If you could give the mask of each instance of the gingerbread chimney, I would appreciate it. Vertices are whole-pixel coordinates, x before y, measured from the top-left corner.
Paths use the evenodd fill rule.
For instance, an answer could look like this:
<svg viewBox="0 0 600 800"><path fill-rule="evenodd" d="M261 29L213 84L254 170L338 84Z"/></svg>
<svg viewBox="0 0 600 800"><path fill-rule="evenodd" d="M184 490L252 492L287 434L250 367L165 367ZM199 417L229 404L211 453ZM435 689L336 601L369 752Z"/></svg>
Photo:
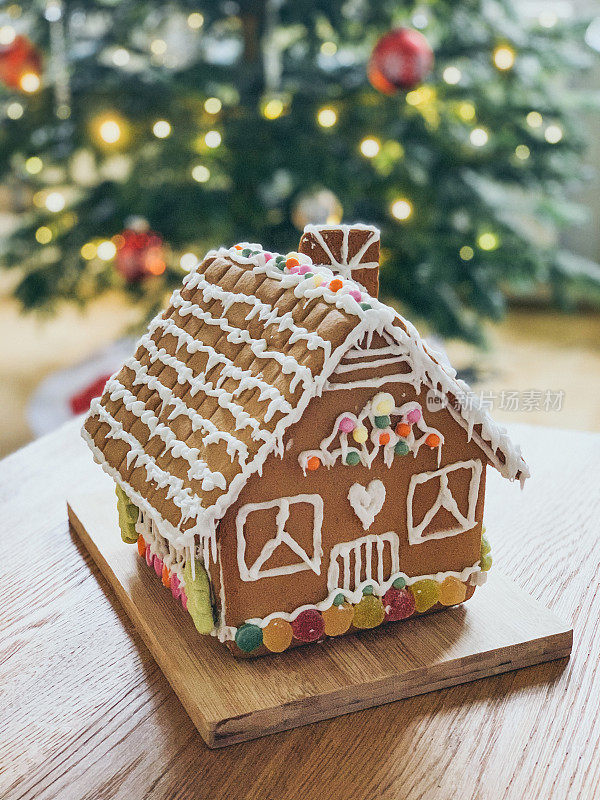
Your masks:
<svg viewBox="0 0 600 800"><path fill-rule="evenodd" d="M350 277L362 285L371 296L377 297L379 286L379 257L380 231L372 226L357 223L352 225L318 225L310 224L305 227L299 246L299 252L310 256L314 264L327 266L344 277Z"/></svg>

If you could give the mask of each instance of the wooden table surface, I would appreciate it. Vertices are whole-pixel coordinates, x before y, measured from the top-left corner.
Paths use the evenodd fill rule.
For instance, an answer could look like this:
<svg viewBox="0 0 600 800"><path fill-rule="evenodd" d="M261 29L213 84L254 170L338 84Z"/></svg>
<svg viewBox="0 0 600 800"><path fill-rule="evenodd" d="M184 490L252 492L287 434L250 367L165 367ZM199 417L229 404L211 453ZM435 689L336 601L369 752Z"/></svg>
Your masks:
<svg viewBox="0 0 600 800"><path fill-rule="evenodd" d="M0 797L4 800L108 800L242 799L247 800L377 800L524 798L592 800L600 796L600 435L521 426L513 428L535 475L523 491L492 474L489 478L486 519L496 566L575 627L575 641L572 659L554 662L409 699L220 750L208 750L101 575L68 527L65 499L71 486L84 487L95 469L73 423L0 462Z"/></svg>

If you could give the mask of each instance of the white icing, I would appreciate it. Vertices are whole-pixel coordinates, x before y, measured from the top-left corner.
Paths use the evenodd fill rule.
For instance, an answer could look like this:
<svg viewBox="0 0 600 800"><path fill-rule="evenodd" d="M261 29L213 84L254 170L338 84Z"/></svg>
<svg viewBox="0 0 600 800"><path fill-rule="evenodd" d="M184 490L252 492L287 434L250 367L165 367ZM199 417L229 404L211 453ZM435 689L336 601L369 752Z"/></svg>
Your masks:
<svg viewBox="0 0 600 800"><path fill-rule="evenodd" d="M384 483L381 480L377 479L372 481L365 487L359 483L354 483L350 488L348 495L348 499L353 510L362 523L364 529L368 530L377 515L381 510L384 504L386 495L386 491Z"/></svg>
<svg viewBox="0 0 600 800"><path fill-rule="evenodd" d="M254 581L264 577L283 576L310 569L319 576L322 556L321 535L323 519L323 499L317 494L301 494L293 497L284 497L271 501L246 504L240 508L236 520L237 544L237 559L240 576L244 581ZM249 568L246 563L246 540L244 530L248 516L254 512L268 509L277 509L276 520L276 536L265 543L259 556ZM313 552L311 557L285 529L285 525L289 518L290 508L296 504L309 504L313 510L313 523L312 538ZM263 568L278 546L283 544L287 545L299 558L299 562L271 568Z"/></svg>
<svg viewBox="0 0 600 800"><path fill-rule="evenodd" d="M482 461L474 459L448 464L439 470L411 475L407 497L407 523L408 539L410 544L418 544L426 540L445 538L472 529L476 522L476 507L482 470ZM433 505L426 513L420 523L415 523L413 516L413 502L416 487L429 481L439 479L440 487ZM461 511L449 488L448 481L448 473L464 469L470 470L471 474L468 493L466 515ZM427 533L427 527L442 508L450 512L458 524L450 529Z"/></svg>
<svg viewBox="0 0 600 800"><path fill-rule="evenodd" d="M379 267L379 262L362 262L361 260L373 243L380 241L380 232L376 227L361 224L347 225L319 225L309 224L304 227L304 234L311 234L315 240L321 247L329 260L328 266L345 277L350 279L352 270L357 269L375 269ZM340 259L336 258L324 238L322 232L329 230L342 230L342 242L340 250ZM370 234L354 256L349 257L349 240L350 232L357 229L366 231Z"/></svg>
<svg viewBox="0 0 600 800"><path fill-rule="evenodd" d="M375 581L377 587L382 586L390 574L399 573L399 542L398 535L393 531L381 534L370 534L352 541L336 544L331 551L328 575L328 591L331 592L336 589L342 588L347 591L354 589L360 585L372 585L371 581ZM386 543L389 544L391 567L387 577L384 573L384 551ZM377 567L376 576L372 572L373 554L373 545L376 550L375 556ZM364 557L366 579L361 584L361 576ZM342 576L340 580L340 560L342 565ZM352 570L351 561L355 562Z"/></svg>

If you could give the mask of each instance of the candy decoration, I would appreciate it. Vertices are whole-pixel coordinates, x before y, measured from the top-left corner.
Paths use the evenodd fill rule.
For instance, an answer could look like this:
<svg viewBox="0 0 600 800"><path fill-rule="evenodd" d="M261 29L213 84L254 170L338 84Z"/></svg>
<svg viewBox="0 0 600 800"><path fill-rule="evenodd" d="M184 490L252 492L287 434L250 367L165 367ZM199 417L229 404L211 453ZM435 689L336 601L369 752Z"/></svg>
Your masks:
<svg viewBox="0 0 600 800"><path fill-rule="evenodd" d="M269 651L276 653L282 652L288 648L292 642L293 634L292 626L285 620L281 618L273 618L262 630L262 642Z"/></svg>
<svg viewBox="0 0 600 800"><path fill-rule="evenodd" d="M334 605L341 605L345 602L345 598L343 594L342 593L338 593L335 597L333 601Z"/></svg>
<svg viewBox="0 0 600 800"><path fill-rule="evenodd" d="M354 607L349 603L345 602L338 605L334 605L322 612L322 616L324 624L324 633L328 636L337 636L346 633L352 623L354 615Z"/></svg>
<svg viewBox="0 0 600 800"><path fill-rule="evenodd" d="M188 598L186 593L184 589L182 589L181 592L180 597L183 608L187 611L188 609Z"/></svg>
<svg viewBox="0 0 600 800"><path fill-rule="evenodd" d="M352 432L352 436L355 441L360 444L364 443L368 437L368 432L366 427L358 425Z"/></svg>
<svg viewBox="0 0 600 800"><path fill-rule="evenodd" d="M376 415L374 419L375 426L380 429L388 428L390 425L390 417L386 415Z"/></svg>
<svg viewBox="0 0 600 800"><path fill-rule="evenodd" d="M162 581L163 585L167 588L170 588L170 578L171 580L170 572L167 566L163 564L162 577Z"/></svg>
<svg viewBox="0 0 600 800"><path fill-rule="evenodd" d="M157 576L162 577L163 566L163 562L161 558L157 555L155 555L153 561L153 566Z"/></svg>
<svg viewBox="0 0 600 800"><path fill-rule="evenodd" d="M387 433L383 433L385 434L380 434L379 439L379 443L382 445L386 445L388 444L390 440L390 435Z"/></svg>
<svg viewBox="0 0 600 800"><path fill-rule="evenodd" d="M313 283L315 287L317 287L321 286L324 282L324 280L322 276L318 274L315 274L313 278Z"/></svg>
<svg viewBox="0 0 600 800"><path fill-rule="evenodd" d="M394 454L402 456L407 455L410 451L408 444L403 440L399 440L394 447Z"/></svg>
<svg viewBox="0 0 600 800"><path fill-rule="evenodd" d="M428 446L432 449L436 447L440 444L440 437L436 434L432 434L434 433L428 435L425 441Z"/></svg>
<svg viewBox="0 0 600 800"><path fill-rule="evenodd" d="M399 89L408 90L421 83L431 70L433 66L434 58L433 52L425 36L417 30L406 28L399 28L389 32L380 38L372 51L367 70L367 74L369 81L373 87L384 94L393 94Z"/></svg>
<svg viewBox="0 0 600 800"><path fill-rule="evenodd" d="M491 547L487 538L484 533L482 533L481 542L481 556L487 555L491 553Z"/></svg>
<svg viewBox="0 0 600 800"><path fill-rule="evenodd" d="M320 459L316 456L312 456L307 460L306 468L310 471L314 471L318 469L321 463Z"/></svg>
<svg viewBox="0 0 600 800"><path fill-rule="evenodd" d="M381 599L373 595L364 595L354 609L353 625L357 628L362 629L368 629L373 628L382 623L385 617L385 611Z"/></svg>
<svg viewBox="0 0 600 800"><path fill-rule="evenodd" d="M359 291L355 289L351 289L349 292L349 295L358 302L360 302L362 296L360 292L361 291Z"/></svg>
<svg viewBox="0 0 600 800"><path fill-rule="evenodd" d="M312 642L316 641L324 635L324 622L320 613L315 610L309 609L301 612L292 623L293 636L300 641L305 642Z"/></svg>
<svg viewBox="0 0 600 800"><path fill-rule="evenodd" d="M481 570L485 572L490 570L493 562L492 556L488 554L488 555L481 557L480 564Z"/></svg>
<svg viewBox="0 0 600 800"><path fill-rule="evenodd" d="M153 567L153 555L151 551L151 549L149 543L146 547L145 558L146 558L146 562L149 567Z"/></svg>
<svg viewBox="0 0 600 800"><path fill-rule="evenodd" d="M127 543L136 543L138 539L138 534L135 527L139 514L139 510L131 501L121 487L117 484L116 489L119 524L122 540Z"/></svg>
<svg viewBox="0 0 600 800"><path fill-rule="evenodd" d="M431 579L424 579L416 582L409 587L409 589L413 595L415 600L415 610L422 613L433 607L438 602L440 593L439 590L439 584L435 581Z"/></svg>
<svg viewBox="0 0 600 800"><path fill-rule="evenodd" d="M146 545L145 541L141 533L138 537L137 544L138 554L139 552L140 557L145 557Z"/></svg>
<svg viewBox="0 0 600 800"><path fill-rule="evenodd" d="M373 587L374 586L368 585L364 587L362 591L363 595L373 595L374 592Z"/></svg>
<svg viewBox="0 0 600 800"><path fill-rule="evenodd" d="M253 624L247 623L238 628L235 635L235 642L239 649L246 653L252 652L262 645L263 641L263 630L258 626Z"/></svg>
<svg viewBox="0 0 600 800"><path fill-rule="evenodd" d="M298 258L294 255L290 253L286 258L286 267L291 270L292 268L300 266L300 262Z"/></svg>
<svg viewBox="0 0 600 800"><path fill-rule="evenodd" d="M360 462L360 456L356 451L352 451L347 454L346 459L346 464L352 466L358 465Z"/></svg>
<svg viewBox="0 0 600 800"><path fill-rule="evenodd" d="M464 601L466 596L466 586L459 579L454 576L447 576L441 584L439 590L439 602L446 606L455 605Z"/></svg>
<svg viewBox="0 0 600 800"><path fill-rule="evenodd" d="M170 586L172 594L175 599L179 599L181 595L181 584L179 579L176 574L171 574Z"/></svg>
<svg viewBox="0 0 600 800"><path fill-rule="evenodd" d="M369 310L373 307L371 305L365 302L359 304L362 310Z"/></svg>
<svg viewBox="0 0 600 800"><path fill-rule="evenodd" d="M398 423L396 426L395 431L398 436L405 438L410 434L411 430L411 425L404 423Z"/></svg>
<svg viewBox="0 0 600 800"><path fill-rule="evenodd" d="M399 578L395 579L392 585L395 589L402 589L406 586L406 582L404 578L402 577L397 577Z"/></svg>
<svg viewBox="0 0 600 800"><path fill-rule="evenodd" d="M346 433L352 432L356 428L356 423L349 417L343 417L339 423L339 430Z"/></svg>
<svg viewBox="0 0 600 800"><path fill-rule="evenodd" d="M192 576L192 562L188 559L185 564L183 576L187 598L187 609L192 617L197 630L201 633L210 633L214 626L212 606L210 600L210 584L205 568L197 558L194 562L194 576Z"/></svg>
<svg viewBox="0 0 600 800"><path fill-rule="evenodd" d="M383 416L390 414L394 407L394 399L392 395L388 393L378 393L373 399L373 407L376 415Z"/></svg>
<svg viewBox="0 0 600 800"><path fill-rule="evenodd" d="M407 417L407 421L412 424L418 422L421 418L422 414L420 409L416 408L408 412Z"/></svg>
<svg viewBox="0 0 600 800"><path fill-rule="evenodd" d="M411 616L415 610L415 599L412 593L403 587L397 588L391 587L385 594L383 600L386 621L395 621L405 619Z"/></svg>
<svg viewBox="0 0 600 800"><path fill-rule="evenodd" d="M339 291L341 289L343 285L343 281L339 279L336 278L330 282L329 287L330 290L335 293Z"/></svg>

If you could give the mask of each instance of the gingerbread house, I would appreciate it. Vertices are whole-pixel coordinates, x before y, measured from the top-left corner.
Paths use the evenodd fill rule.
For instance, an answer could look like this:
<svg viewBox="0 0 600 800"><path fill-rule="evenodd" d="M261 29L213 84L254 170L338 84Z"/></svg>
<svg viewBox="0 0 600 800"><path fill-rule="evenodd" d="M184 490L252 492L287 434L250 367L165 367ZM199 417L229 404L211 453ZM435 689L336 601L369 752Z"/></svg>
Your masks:
<svg viewBox="0 0 600 800"><path fill-rule="evenodd" d="M116 482L121 531L191 615L198 630L226 642L236 655L261 655L463 603L484 580L492 560L482 527L486 469L489 464L510 480L525 480L529 472L518 448L480 406L448 365L428 348L411 323L376 298L380 235L374 227L356 226L308 226L295 253L280 256L251 243L213 251L190 273L140 341L135 354L108 383L102 397L93 403L82 432L96 459Z"/></svg>

